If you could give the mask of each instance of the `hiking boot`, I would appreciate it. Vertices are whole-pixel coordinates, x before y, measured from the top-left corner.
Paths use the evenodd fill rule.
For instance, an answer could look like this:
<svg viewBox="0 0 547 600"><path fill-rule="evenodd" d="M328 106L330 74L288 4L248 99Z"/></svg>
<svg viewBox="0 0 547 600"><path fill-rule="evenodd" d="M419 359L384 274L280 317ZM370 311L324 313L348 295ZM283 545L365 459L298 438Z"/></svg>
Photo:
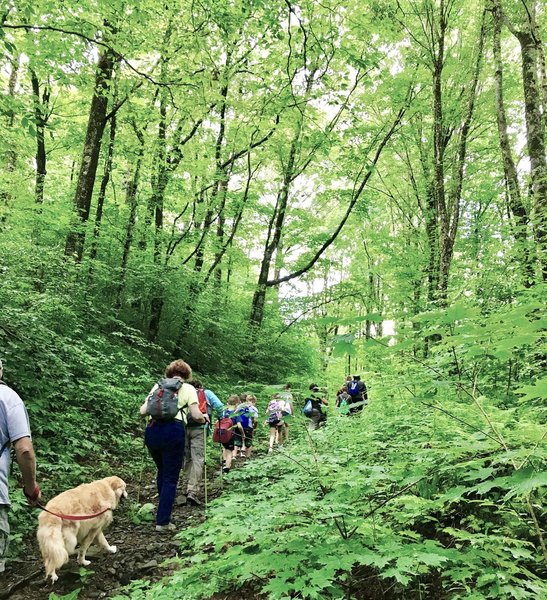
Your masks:
<svg viewBox="0 0 547 600"><path fill-rule="evenodd" d="M160 532L171 531L173 531L177 529L176 525L173 523L169 523L165 525L156 525L155 529Z"/></svg>
<svg viewBox="0 0 547 600"><path fill-rule="evenodd" d="M196 506L201 506L201 501L194 496L192 495L188 495L187 498L187 505Z"/></svg>

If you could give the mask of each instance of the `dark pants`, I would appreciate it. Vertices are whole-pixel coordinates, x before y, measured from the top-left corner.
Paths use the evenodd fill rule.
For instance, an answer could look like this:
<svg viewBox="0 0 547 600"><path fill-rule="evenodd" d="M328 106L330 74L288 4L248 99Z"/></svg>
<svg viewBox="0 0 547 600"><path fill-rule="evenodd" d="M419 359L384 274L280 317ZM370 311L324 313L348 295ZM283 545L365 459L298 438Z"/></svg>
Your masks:
<svg viewBox="0 0 547 600"><path fill-rule="evenodd" d="M159 501L156 519L156 525L165 525L170 522L172 509L174 503L179 475L183 464L185 440L185 431L183 423L177 420L165 422L153 422L147 426L145 433L145 443L157 467L157 486L159 497Z"/></svg>
<svg viewBox="0 0 547 600"><path fill-rule="evenodd" d="M310 430L314 430L322 426L326 422L327 418L326 414L319 410L314 408L311 412L310 418L310 422L309 426Z"/></svg>

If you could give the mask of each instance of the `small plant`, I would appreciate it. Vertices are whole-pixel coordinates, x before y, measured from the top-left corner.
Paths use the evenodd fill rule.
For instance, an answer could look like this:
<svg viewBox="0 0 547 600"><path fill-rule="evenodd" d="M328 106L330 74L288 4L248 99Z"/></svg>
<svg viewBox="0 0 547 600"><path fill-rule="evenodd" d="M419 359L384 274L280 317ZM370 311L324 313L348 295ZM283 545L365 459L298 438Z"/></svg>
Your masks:
<svg viewBox="0 0 547 600"><path fill-rule="evenodd" d="M138 507L138 504L133 504L130 509L130 513L132 514L131 519L134 524L138 525L143 523L150 522L154 520L154 512L155 508L153 503L146 503Z"/></svg>

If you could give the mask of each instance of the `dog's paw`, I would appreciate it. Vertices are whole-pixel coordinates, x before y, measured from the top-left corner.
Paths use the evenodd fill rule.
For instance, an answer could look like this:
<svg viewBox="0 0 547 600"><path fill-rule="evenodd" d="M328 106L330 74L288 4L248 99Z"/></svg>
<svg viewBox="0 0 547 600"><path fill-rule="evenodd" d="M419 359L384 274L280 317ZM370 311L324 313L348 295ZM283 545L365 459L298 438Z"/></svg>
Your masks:
<svg viewBox="0 0 547 600"><path fill-rule="evenodd" d="M58 575L54 572L52 572L50 576L51 578L51 583L54 584L58 579Z"/></svg>
<svg viewBox="0 0 547 600"><path fill-rule="evenodd" d="M91 563L92 562L83 558L79 560L79 564L83 566L89 566Z"/></svg>
<svg viewBox="0 0 547 600"><path fill-rule="evenodd" d="M117 552L117 546L113 545L111 546L109 546L108 551L113 554Z"/></svg>

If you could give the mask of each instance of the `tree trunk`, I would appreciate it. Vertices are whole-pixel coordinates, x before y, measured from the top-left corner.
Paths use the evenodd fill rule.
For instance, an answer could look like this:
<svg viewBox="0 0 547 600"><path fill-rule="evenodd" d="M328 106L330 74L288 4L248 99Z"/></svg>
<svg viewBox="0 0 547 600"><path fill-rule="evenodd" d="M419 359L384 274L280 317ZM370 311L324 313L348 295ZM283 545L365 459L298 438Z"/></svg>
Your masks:
<svg viewBox="0 0 547 600"><path fill-rule="evenodd" d="M522 266L523 272L523 282L526 287L530 286L534 279L534 271L528 236L529 217L525 206L523 202L516 168L511 151L511 147L507 130L507 122L503 91L503 66L501 54L501 41L500 43L502 17L501 8L499 0L494 0L493 15L493 51L495 67L496 101L496 110L501 154L503 162L504 176L507 189L508 207L514 219L513 232L517 246L517 256Z"/></svg>
<svg viewBox="0 0 547 600"><path fill-rule="evenodd" d="M284 174L283 182L277 198L275 209L270 220L267 239L261 265L257 287L253 296L250 319L250 324L253 329L258 330L261 325L263 320L268 278L274 253L279 246L282 234L282 229L288 202L289 194L294 172L297 148L300 138L302 123L300 120L299 122L296 134L292 141Z"/></svg>
<svg viewBox="0 0 547 600"><path fill-rule="evenodd" d="M116 123L117 125L116 115L113 115L110 122L110 135L106 161L105 162L103 175L97 200L97 206L94 226L93 237L90 253L91 262L95 260L97 255L98 240L101 226L106 190L111 177L116 131Z"/></svg>
<svg viewBox="0 0 547 600"><path fill-rule="evenodd" d="M19 63L20 57L18 56L10 60L11 68L8 84L8 96L14 100L19 68ZM5 169L7 173L15 171L17 160L17 154L14 148L15 146L12 140L6 152L6 164ZM11 107L7 112L7 130L13 129L15 121L15 111ZM0 191L0 201L6 205L9 203L11 196L9 191L6 189ZM6 216L2 214L1 221L2 222L6 221Z"/></svg>
<svg viewBox="0 0 547 600"><path fill-rule="evenodd" d="M537 72L537 49L532 33L527 32L516 32L516 36L520 44L521 48L523 87L525 103L525 115L528 153L530 158L531 172L531 182L534 212L532 218L532 222L542 269L543 280L547 280L547 163L541 111L541 96L539 88Z"/></svg>
<svg viewBox="0 0 547 600"><path fill-rule="evenodd" d="M445 152L450 138L444 120L442 105L442 84L441 80L444 61L444 37L446 33L446 23L442 14L440 19L438 44L439 52L434 71L434 113L435 117L434 132L435 194L439 212L440 230L439 301L441 307L447 304L449 274L459 222L464 173L467 154L467 142L473 117L484 44L485 24L485 16L483 12L478 44L477 56L472 79L469 86L467 109L460 129L455 159L453 163L453 175L448 196L444 187L445 166Z"/></svg>
<svg viewBox="0 0 547 600"><path fill-rule="evenodd" d="M448 280L448 272L450 265L448 258L446 242L449 234L449 217L447 210L445 187L445 160L444 156L448 140L445 128L443 109L442 75L445 61L444 52L445 37L447 25L443 13L443 4L441 0L441 13L438 25L439 29L437 40L436 39L438 50L434 60L432 85L433 91L433 113L434 117L433 130L433 171L432 204L436 209L435 220L438 230L435 237L438 236L438 263L436 257L434 262L439 271L430 280L436 280L437 288L431 295L434 302L439 299L441 303L446 302L446 295ZM431 207L428 203L428 212Z"/></svg>
<svg viewBox="0 0 547 600"><path fill-rule="evenodd" d="M168 176L167 175L167 165L166 160L167 156L166 145L166 116L167 112L166 105L166 93L165 90L162 94L160 102L160 119L158 131L158 149L156 157L157 171L154 180L151 203L154 213L154 263L157 268L161 265L162 251L163 216L163 208ZM149 326L149 338L154 341L157 337L164 303L164 294L160 291L155 291L152 296Z"/></svg>
<svg viewBox="0 0 547 600"><path fill-rule="evenodd" d="M42 99L40 97L40 86L38 78L34 70L30 68L31 83L33 92L34 106L34 113L36 128L36 143L37 145L35 158L36 162L35 199L36 203L42 205L44 198L44 190L45 178L47 173L46 166L45 128L48 118L47 111L50 95L49 87L45 83Z"/></svg>
<svg viewBox="0 0 547 600"><path fill-rule="evenodd" d="M135 124L134 129L139 142L135 167L132 177L128 177L128 181L126 193L126 204L129 208L129 214L127 223L120 270L120 275L117 288L115 305L118 310L122 304L121 300L124 287L129 256L134 234L138 206L137 193L140 177L141 166L144 153L144 135Z"/></svg>
<svg viewBox="0 0 547 600"><path fill-rule="evenodd" d="M100 53L97 67L94 92L91 104L82 158L74 200L75 214L65 245L65 255L73 257L76 262L81 262L83 256L85 239L85 227L89 217L92 197L101 146L101 142L106 122L108 102L108 93L115 63L115 54L108 48Z"/></svg>
<svg viewBox="0 0 547 600"><path fill-rule="evenodd" d="M428 185L426 196L426 204L424 217L426 225L426 233L428 244L427 284L427 299L432 304L436 301L439 279L439 244L437 220L438 210L432 185Z"/></svg>

